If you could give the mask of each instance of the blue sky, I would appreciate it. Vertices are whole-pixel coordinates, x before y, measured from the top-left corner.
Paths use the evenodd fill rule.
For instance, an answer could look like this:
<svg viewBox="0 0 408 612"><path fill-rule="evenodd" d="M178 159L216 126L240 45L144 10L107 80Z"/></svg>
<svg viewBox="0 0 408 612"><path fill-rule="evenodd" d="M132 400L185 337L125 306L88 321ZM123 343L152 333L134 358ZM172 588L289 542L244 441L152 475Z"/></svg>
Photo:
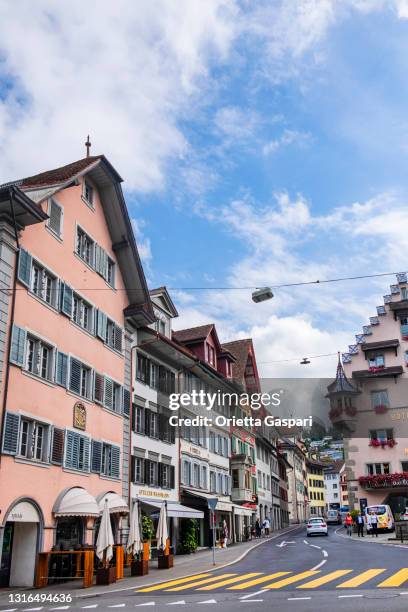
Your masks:
<svg viewBox="0 0 408 612"><path fill-rule="evenodd" d="M88 2L85 11L79 1L56 3L40 0L35 4L21 0L12 4L0 1L0 148L2 181L66 163L83 155L83 140L89 131L95 153L104 152L125 179L126 195L150 286L185 287L254 286L408 269L406 254L408 130L408 0L271 0L267 2L223 0L157 0L149 2ZM215 320L222 339L253 336L263 376L304 376L297 363L268 365L263 362L345 350L381 302L392 278L327 286L277 291L273 301L254 307L248 291L175 291L173 295L180 312L177 328ZM307 374L311 376L331 375L335 358L314 361ZM108 28L110 37L100 37ZM17 43L23 35L26 45Z"/></svg>

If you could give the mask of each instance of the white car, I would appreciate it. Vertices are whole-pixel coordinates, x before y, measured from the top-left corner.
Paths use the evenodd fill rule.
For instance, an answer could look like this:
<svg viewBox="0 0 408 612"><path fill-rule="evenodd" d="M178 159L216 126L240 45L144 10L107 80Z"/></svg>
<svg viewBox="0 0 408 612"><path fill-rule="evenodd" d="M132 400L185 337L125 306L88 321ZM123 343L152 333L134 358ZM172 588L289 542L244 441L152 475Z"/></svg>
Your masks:
<svg viewBox="0 0 408 612"><path fill-rule="evenodd" d="M324 518L320 517L314 517L308 519L307 526L307 537L310 537L312 535L323 535L328 536L328 531L327 524Z"/></svg>

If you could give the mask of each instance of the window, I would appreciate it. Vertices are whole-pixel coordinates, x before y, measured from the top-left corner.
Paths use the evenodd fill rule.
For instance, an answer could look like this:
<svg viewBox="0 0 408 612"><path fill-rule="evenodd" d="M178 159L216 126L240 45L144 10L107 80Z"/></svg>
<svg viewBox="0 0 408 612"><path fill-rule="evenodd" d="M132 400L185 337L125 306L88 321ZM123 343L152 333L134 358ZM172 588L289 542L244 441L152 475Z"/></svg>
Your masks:
<svg viewBox="0 0 408 612"><path fill-rule="evenodd" d="M197 464L193 464L193 486L199 488L200 486L200 466Z"/></svg>
<svg viewBox="0 0 408 612"><path fill-rule="evenodd" d="M149 384L150 376L149 378L150 371L149 367L150 363L148 359L144 356L137 352L136 373L136 379L141 382L145 384Z"/></svg>
<svg viewBox="0 0 408 612"><path fill-rule="evenodd" d="M402 287L400 290L401 300L407 300L408 298L408 296L407 287Z"/></svg>
<svg viewBox="0 0 408 612"><path fill-rule="evenodd" d="M93 188L87 180L84 180L83 187L83 196L87 204L90 205L93 209L94 205L94 190Z"/></svg>
<svg viewBox="0 0 408 612"><path fill-rule="evenodd" d="M135 483L140 484L144 484L144 459L139 457L132 457L133 465L133 470L132 481Z"/></svg>
<svg viewBox="0 0 408 612"><path fill-rule="evenodd" d="M63 211L61 206L53 199L49 200L48 211L49 218L47 222L48 227L56 236L60 237L62 233L62 225Z"/></svg>
<svg viewBox="0 0 408 612"><path fill-rule="evenodd" d="M208 485L207 480L207 467L205 466L201 466L201 480L200 485L202 489L207 489Z"/></svg>
<svg viewBox="0 0 408 612"><path fill-rule="evenodd" d="M150 387L154 389L158 389L159 381L159 367L156 363L150 362Z"/></svg>
<svg viewBox="0 0 408 612"><path fill-rule="evenodd" d="M189 485L191 484L191 466L190 462L184 460L183 463L183 471L182 475L184 484Z"/></svg>
<svg viewBox="0 0 408 612"><path fill-rule="evenodd" d="M66 434L65 456L64 461L64 467L71 469L82 471L90 471L90 440L88 437L72 431L68 430Z"/></svg>
<svg viewBox="0 0 408 612"><path fill-rule="evenodd" d="M107 260L106 276L106 280L109 285L114 288L115 286L115 263L112 259L108 257Z"/></svg>
<svg viewBox="0 0 408 612"><path fill-rule="evenodd" d="M36 338L30 335L27 335L26 352L26 358L25 369L32 374L51 381L53 376L53 354L54 350L51 346Z"/></svg>
<svg viewBox="0 0 408 612"><path fill-rule="evenodd" d="M150 421L149 436L153 438L158 438L158 417L157 413L150 411L149 410Z"/></svg>
<svg viewBox="0 0 408 612"><path fill-rule="evenodd" d="M233 488L239 488L239 472L237 469L233 469L235 470L232 470L232 484Z"/></svg>
<svg viewBox="0 0 408 612"><path fill-rule="evenodd" d="M73 301L72 320L79 326L90 333L93 333L94 327L94 308L77 294L74 293L73 297Z"/></svg>
<svg viewBox="0 0 408 612"><path fill-rule="evenodd" d="M215 366L215 351L213 347L209 344L207 342L207 360L210 365Z"/></svg>
<svg viewBox="0 0 408 612"><path fill-rule="evenodd" d="M401 334L403 338L408 337L408 317L401 317L400 320Z"/></svg>
<svg viewBox="0 0 408 612"><path fill-rule="evenodd" d="M113 382L112 404L112 410L120 414L122 411L122 393L123 395L122 387L121 385L115 382Z"/></svg>
<svg viewBox="0 0 408 612"><path fill-rule="evenodd" d="M71 357L70 360L70 370L69 389L74 393L78 394L87 399L92 399L92 369L75 358Z"/></svg>
<svg viewBox="0 0 408 612"><path fill-rule="evenodd" d="M149 484L153 486L158 486L158 462L149 460L147 463L148 463L148 482L145 484Z"/></svg>
<svg viewBox="0 0 408 612"><path fill-rule="evenodd" d="M393 430L391 429L381 429L379 430L370 430L369 435L370 433L370 438L371 440L376 439L380 441L386 441L390 439L393 439Z"/></svg>
<svg viewBox="0 0 408 612"><path fill-rule="evenodd" d="M380 390L376 391L372 391L371 394L371 404L373 409L375 409L381 406L389 407L388 391L386 390Z"/></svg>
<svg viewBox="0 0 408 612"><path fill-rule="evenodd" d="M120 474L120 448L109 444L103 443L102 448L101 474L110 477L119 478Z"/></svg>
<svg viewBox="0 0 408 612"><path fill-rule="evenodd" d="M408 472L408 461L401 461L401 468L402 472Z"/></svg>
<svg viewBox="0 0 408 612"><path fill-rule="evenodd" d="M77 231L76 252L78 256L86 262L89 266L94 267L95 257L95 244L93 240L78 226Z"/></svg>
<svg viewBox="0 0 408 612"><path fill-rule="evenodd" d="M162 463L164 464L161 464L161 486L164 488L170 488L170 466L166 464Z"/></svg>
<svg viewBox="0 0 408 612"><path fill-rule="evenodd" d="M210 471L210 492L215 492L216 490L216 474L214 471Z"/></svg>
<svg viewBox="0 0 408 612"><path fill-rule="evenodd" d="M142 406L134 405L133 408L133 415L134 423L133 430L135 433L139 433L143 434L144 432L144 421L145 417L144 413L144 409Z"/></svg>
<svg viewBox="0 0 408 612"><path fill-rule="evenodd" d="M367 464L367 474L369 475L384 474L390 474L390 464L388 463L374 463L370 464Z"/></svg>
<svg viewBox="0 0 408 612"><path fill-rule="evenodd" d="M368 357L368 367L370 368L377 367L375 368L384 367L385 363L384 355L382 354L372 354L372 355Z"/></svg>
<svg viewBox="0 0 408 612"><path fill-rule="evenodd" d="M42 300L55 308L58 306L58 279L41 265L35 261L32 261L31 274L30 289L32 293Z"/></svg>
<svg viewBox="0 0 408 612"><path fill-rule="evenodd" d="M47 451L49 426L45 424L32 420L22 418L20 424L20 435L19 456L36 461L47 461Z"/></svg>
<svg viewBox="0 0 408 612"><path fill-rule="evenodd" d="M117 325L111 320L107 318L106 328L105 343L111 348L118 351L118 352L122 352L122 328Z"/></svg>

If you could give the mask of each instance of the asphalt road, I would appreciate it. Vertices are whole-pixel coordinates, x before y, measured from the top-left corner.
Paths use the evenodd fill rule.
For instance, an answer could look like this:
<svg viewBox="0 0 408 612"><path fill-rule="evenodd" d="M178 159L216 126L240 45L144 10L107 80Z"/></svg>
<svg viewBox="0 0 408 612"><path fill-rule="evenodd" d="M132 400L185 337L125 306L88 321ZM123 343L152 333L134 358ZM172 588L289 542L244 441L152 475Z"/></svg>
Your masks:
<svg viewBox="0 0 408 612"><path fill-rule="evenodd" d="M98 612L123 608L124 612L139 608L146 608L159 611L177 609L187 611L214 606L223 612L235 612L240 608L248 610L269 610L276 607L281 611L315 612L320 609L325 610L347 612L371 611L404 612L408 611L408 548L350 540L346 536L343 528L331 527L328 537L307 538L303 528L262 545L251 552L241 562L225 568L186 579L176 579L137 591L133 589L122 590L97 596L78 598L70 604L39 604L11 606L0 606L0 612L36 612L52 610L81 610Z"/></svg>

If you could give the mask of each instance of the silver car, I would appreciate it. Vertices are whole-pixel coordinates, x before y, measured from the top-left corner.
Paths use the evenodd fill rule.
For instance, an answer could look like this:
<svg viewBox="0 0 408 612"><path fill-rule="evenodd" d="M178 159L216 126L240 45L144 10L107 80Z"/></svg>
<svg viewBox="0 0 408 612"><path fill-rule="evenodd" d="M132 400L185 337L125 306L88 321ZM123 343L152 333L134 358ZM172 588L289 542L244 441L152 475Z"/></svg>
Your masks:
<svg viewBox="0 0 408 612"><path fill-rule="evenodd" d="M326 520L322 517L314 517L308 519L307 526L307 537L310 537L312 535L323 535L328 536L328 530Z"/></svg>

